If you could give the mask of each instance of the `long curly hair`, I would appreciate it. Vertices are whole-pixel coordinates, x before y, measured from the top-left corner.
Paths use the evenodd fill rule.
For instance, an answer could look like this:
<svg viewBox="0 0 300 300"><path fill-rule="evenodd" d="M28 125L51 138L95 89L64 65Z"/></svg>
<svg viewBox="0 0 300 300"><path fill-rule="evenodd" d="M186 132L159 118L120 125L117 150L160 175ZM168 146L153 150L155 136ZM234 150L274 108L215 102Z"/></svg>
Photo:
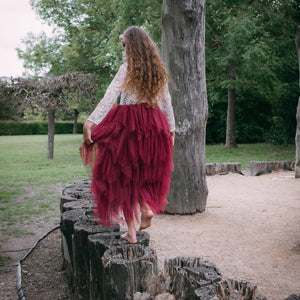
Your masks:
<svg viewBox="0 0 300 300"><path fill-rule="evenodd" d="M135 94L138 101L146 100L148 105L151 107L155 107L160 95L161 95L168 80L166 70L155 45L147 33L141 28L134 26L127 29L123 34L124 39L123 44L125 48L125 52L127 63L128 63L125 83L124 90Z"/></svg>

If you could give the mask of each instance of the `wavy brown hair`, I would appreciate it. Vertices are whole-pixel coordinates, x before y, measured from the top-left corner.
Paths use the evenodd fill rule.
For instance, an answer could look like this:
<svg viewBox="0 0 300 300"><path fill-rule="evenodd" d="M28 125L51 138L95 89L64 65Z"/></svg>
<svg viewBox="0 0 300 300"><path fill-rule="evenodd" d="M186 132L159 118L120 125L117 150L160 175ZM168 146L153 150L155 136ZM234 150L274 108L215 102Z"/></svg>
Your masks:
<svg viewBox="0 0 300 300"><path fill-rule="evenodd" d="M124 90L136 94L136 96L138 101L145 100L150 107L155 107L159 97L162 93L165 86L168 80L167 77L167 73L155 45L147 33L139 27L131 26L123 33L126 58L128 63Z"/></svg>

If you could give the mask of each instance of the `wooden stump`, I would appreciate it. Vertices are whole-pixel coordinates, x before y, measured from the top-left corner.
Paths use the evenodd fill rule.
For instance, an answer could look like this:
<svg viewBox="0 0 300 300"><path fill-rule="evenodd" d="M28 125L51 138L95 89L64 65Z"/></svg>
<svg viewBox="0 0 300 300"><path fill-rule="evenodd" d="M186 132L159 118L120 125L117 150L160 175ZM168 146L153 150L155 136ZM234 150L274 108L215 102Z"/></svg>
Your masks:
<svg viewBox="0 0 300 300"><path fill-rule="evenodd" d="M60 205L60 212L63 213L64 211L64 210L63 206L67 203L71 203L77 200L77 199L71 196L72 195L65 194L67 195L63 195L61 198Z"/></svg>
<svg viewBox="0 0 300 300"><path fill-rule="evenodd" d="M69 279L70 287L73 288L73 271L74 273L73 264L73 248L72 243L73 239L72 238L74 230L74 226L77 221L82 220L87 220L92 217L89 214L92 212L87 210L81 209L77 210L73 210L67 211L61 214L61 221L60 223L62 235L62 246L63 260L63 264L66 270L67 278Z"/></svg>
<svg viewBox="0 0 300 300"><path fill-rule="evenodd" d="M73 238L72 245L73 256L74 284L75 293L78 299L90 299L90 257L88 247L88 236L93 234L102 233L106 233L117 232L121 229L118 223L113 228L109 228L101 226L97 224L93 218L89 220L79 221L75 223L74 228Z"/></svg>
<svg viewBox="0 0 300 300"><path fill-rule="evenodd" d="M83 199L85 200L79 200L75 199L75 201L73 200L74 201L64 203L62 207L62 213L66 211L73 210L83 209L92 210L94 205L93 202L94 201ZM74 199L73 197L72 199Z"/></svg>
<svg viewBox="0 0 300 300"><path fill-rule="evenodd" d="M288 297L283 300L300 300L300 294L293 294Z"/></svg>
<svg viewBox="0 0 300 300"><path fill-rule="evenodd" d="M295 162L293 161L251 161L250 164L250 175L252 176L256 176L272 172L272 170L293 170L295 166Z"/></svg>
<svg viewBox="0 0 300 300"><path fill-rule="evenodd" d="M69 185L62 191L62 195L65 196L65 195L69 195L74 198L79 199L91 199L91 193L90 189L91 181L87 180L79 180Z"/></svg>
<svg viewBox="0 0 300 300"><path fill-rule="evenodd" d="M256 286L246 281L240 281L229 279L216 283L195 290L195 297L192 299L203 300L209 300L213 299L224 300L232 299L237 300L267 300L266 298L261 296L258 292Z"/></svg>
<svg viewBox="0 0 300 300"><path fill-rule="evenodd" d="M206 166L206 175L208 176L222 173L233 172L241 173L241 164L239 163L207 163Z"/></svg>
<svg viewBox="0 0 300 300"><path fill-rule="evenodd" d="M104 299L117 299L115 300L127 299L131 300L135 292L142 292L146 291L148 283L152 276L157 275L157 257L155 251L147 247L145 247L139 244L127 244L117 247L112 247L105 252L102 258L104 279L103 282L103 291Z"/></svg>
<svg viewBox="0 0 300 300"><path fill-rule="evenodd" d="M101 233L88 236L88 243L90 262L90 300L100 300L105 299L103 293L103 281L104 283L103 275L103 271L102 258L106 250L112 247L124 245L129 244L120 238L120 235L125 232L112 232L110 233ZM138 231L137 234L138 243L144 247L147 247L149 244L149 234L145 232Z"/></svg>
<svg viewBox="0 0 300 300"><path fill-rule="evenodd" d="M185 257L178 257L173 259L165 260L165 271L166 275L170 277L170 292L174 295L176 299L188 300L197 299L195 295L195 290L199 288L219 282L222 280L222 276L220 272L212 262L205 261L201 258L191 257L183 258Z"/></svg>

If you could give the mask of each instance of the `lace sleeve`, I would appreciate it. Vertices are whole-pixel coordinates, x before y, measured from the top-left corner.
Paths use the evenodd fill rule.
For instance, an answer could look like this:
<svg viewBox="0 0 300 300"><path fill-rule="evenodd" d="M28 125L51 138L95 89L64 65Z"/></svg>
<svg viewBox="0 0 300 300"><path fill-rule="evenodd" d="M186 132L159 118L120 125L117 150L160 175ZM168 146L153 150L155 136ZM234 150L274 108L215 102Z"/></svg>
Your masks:
<svg viewBox="0 0 300 300"><path fill-rule="evenodd" d="M88 120L98 125L105 117L110 110L120 94L124 84L126 75L126 71L127 67L126 64L122 64L117 73L107 89L105 94L103 98L99 103L96 108L89 117Z"/></svg>
<svg viewBox="0 0 300 300"><path fill-rule="evenodd" d="M176 131L175 130L175 121L172 104L171 103L171 98L169 93L168 86L166 86L164 90L163 94L161 98L158 102L158 105L159 107L165 115L166 115L170 130L170 132Z"/></svg>

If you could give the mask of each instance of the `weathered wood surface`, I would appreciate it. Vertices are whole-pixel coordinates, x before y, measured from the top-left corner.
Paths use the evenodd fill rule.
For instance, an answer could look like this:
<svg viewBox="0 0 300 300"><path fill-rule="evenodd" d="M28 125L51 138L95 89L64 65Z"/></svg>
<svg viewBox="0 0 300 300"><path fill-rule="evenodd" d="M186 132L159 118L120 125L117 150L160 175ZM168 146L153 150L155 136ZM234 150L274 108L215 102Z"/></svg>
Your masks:
<svg viewBox="0 0 300 300"><path fill-rule="evenodd" d="M195 295L193 299L202 300L209 300L213 299L224 300L228 300L232 299L237 300L267 300L265 297L261 296L257 289L258 287L246 281L240 281L229 279L216 283L199 288L195 290Z"/></svg>
<svg viewBox="0 0 300 300"><path fill-rule="evenodd" d="M288 297L283 300L300 300L300 294L293 294Z"/></svg>
<svg viewBox="0 0 300 300"><path fill-rule="evenodd" d="M163 26L162 35L162 57L170 76L171 83L169 87L176 120L176 134L174 150L174 171L172 177L171 189L168 198L169 204L166 208L167 213L187 214L204 211L206 207L207 196L208 192L205 174L205 147L206 125L208 113L205 68L205 0L191 0L187 1L175 0L163 0L162 21Z"/></svg>
<svg viewBox="0 0 300 300"><path fill-rule="evenodd" d="M73 282L74 276L73 247L73 240L74 226L77 221L82 220L87 220L89 217L88 212L93 213L83 209L79 209L77 210L73 210L67 211L61 214L61 220L60 224L62 235L62 246L63 262L69 282L71 288L75 287Z"/></svg>
<svg viewBox="0 0 300 300"><path fill-rule="evenodd" d="M100 300L104 299L103 288L103 283L104 281L103 276L104 268L103 270L102 258L106 250L112 247L120 247L129 243L119 237L125 232L112 232L110 233L101 233L88 236L88 244L90 263L90 299L96 300ZM147 232L143 232L137 231L137 239L139 244L145 247L149 246L149 235Z"/></svg>
<svg viewBox="0 0 300 300"><path fill-rule="evenodd" d="M62 192L61 200L60 205L60 210L62 214L66 209L64 209L64 204L72 202L77 200L84 201L82 200L92 201L90 188L91 182L92 181L86 180L79 180L65 187Z"/></svg>
<svg viewBox="0 0 300 300"><path fill-rule="evenodd" d="M226 173L230 172L241 173L241 164L239 163L207 163L206 166L206 175L209 176L222 173Z"/></svg>
<svg viewBox="0 0 300 300"><path fill-rule="evenodd" d="M298 99L298 104L297 108L296 117L297 123L295 140L296 148L296 155L295 172L295 176L296 178L300 178L300 96ZM300 74L300 25L297 26L296 37L295 41L296 43L296 49L298 54L299 72L299 76ZM299 77L299 87L300 85L300 75Z"/></svg>
<svg viewBox="0 0 300 300"><path fill-rule="evenodd" d="M174 295L176 299L180 299L187 300L195 299L195 290L199 288L219 282L222 280L222 276L220 272L212 262L206 261L201 258L193 257L178 257L173 259L165 260L165 264L164 267L166 275L170 277L170 292Z"/></svg>
<svg viewBox="0 0 300 300"><path fill-rule="evenodd" d="M88 247L88 236L98 233L106 233L119 232L120 228L119 224L112 228L103 227L96 223L94 219L85 220L77 221L74 225L74 230L72 243L73 259L73 267L74 287L76 295L80 299L90 299L90 255Z"/></svg>
<svg viewBox="0 0 300 300"><path fill-rule="evenodd" d="M82 199L91 199L91 193L90 189L91 181L89 180L79 180L67 186L62 192L62 194L63 196L68 195L72 196L73 198Z"/></svg>
<svg viewBox="0 0 300 300"><path fill-rule="evenodd" d="M66 211L73 210L84 209L89 210L93 210L93 207L94 205L92 200L82 199L84 200L78 200L73 198L72 197L73 201L69 201L64 203L61 211L62 213Z"/></svg>
<svg viewBox="0 0 300 300"><path fill-rule="evenodd" d="M250 175L252 176L256 176L271 172L271 171L276 170L294 170L295 165L295 161L251 161L250 164Z"/></svg>
<svg viewBox="0 0 300 300"><path fill-rule="evenodd" d="M143 292L147 289L147 285L152 276L157 275L157 257L155 251L148 247L144 247L139 244L132 245L131 243L120 247L112 247L105 252L102 258L104 273L103 287L104 299L129 299L131 300L135 292Z"/></svg>

